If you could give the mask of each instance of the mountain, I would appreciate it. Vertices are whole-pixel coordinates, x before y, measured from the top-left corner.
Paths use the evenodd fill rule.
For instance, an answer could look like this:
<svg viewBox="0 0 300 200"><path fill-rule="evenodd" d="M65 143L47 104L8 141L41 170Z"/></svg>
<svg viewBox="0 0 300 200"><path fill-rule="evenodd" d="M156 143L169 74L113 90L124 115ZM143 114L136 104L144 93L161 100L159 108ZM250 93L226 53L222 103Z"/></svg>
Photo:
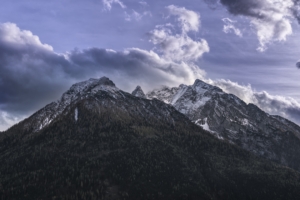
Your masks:
<svg viewBox="0 0 300 200"><path fill-rule="evenodd" d="M135 87L137 88L132 92L132 95L137 97L146 98L146 96L140 86Z"/></svg>
<svg viewBox="0 0 300 200"><path fill-rule="evenodd" d="M165 87L151 91L147 94L147 98L152 99L157 99L174 106L177 110L185 115L192 121L220 139L228 141L241 147L246 150L251 152L258 156L260 156L300 171L300 127L286 119L279 116L273 116L266 113L253 104L247 104L234 95L225 93L219 88L208 84L200 80L196 80L192 86L182 85L173 88Z"/></svg>
<svg viewBox="0 0 300 200"><path fill-rule="evenodd" d="M215 200L254 199L298 199L300 195L300 174L292 169L282 166L256 156L249 152L224 140L220 140L194 123L184 115L176 110L173 106L156 99L151 100L134 96L117 88L108 78L104 77L100 79L93 79L73 85L59 100L48 105L31 116L0 135L0 199L131 199L211 199Z"/></svg>

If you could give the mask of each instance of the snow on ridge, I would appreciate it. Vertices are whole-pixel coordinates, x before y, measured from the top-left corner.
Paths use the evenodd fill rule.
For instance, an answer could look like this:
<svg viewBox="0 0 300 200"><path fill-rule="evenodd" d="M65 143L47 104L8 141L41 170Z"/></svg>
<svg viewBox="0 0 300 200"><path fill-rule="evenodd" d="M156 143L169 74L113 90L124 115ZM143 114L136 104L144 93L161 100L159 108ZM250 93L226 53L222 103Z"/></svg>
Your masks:
<svg viewBox="0 0 300 200"><path fill-rule="evenodd" d="M242 124L242 125L247 126L249 125L249 123L248 119L245 118L241 120Z"/></svg>
<svg viewBox="0 0 300 200"><path fill-rule="evenodd" d="M78 108L76 106L75 112L75 116L74 114L75 120L76 121L78 121Z"/></svg>
<svg viewBox="0 0 300 200"><path fill-rule="evenodd" d="M212 130L211 131L207 122L207 118L204 118L204 120L200 119L199 119L194 123L200 126L205 130L210 132L214 132ZM202 123L198 123L201 121L202 121Z"/></svg>
<svg viewBox="0 0 300 200"><path fill-rule="evenodd" d="M220 134L216 132L211 130L207 122L207 118L202 119L204 120L200 119L196 120L195 123L196 125L200 126L205 130L209 132L218 138L218 139L223 140L225 139L221 136L220 135Z"/></svg>
<svg viewBox="0 0 300 200"><path fill-rule="evenodd" d="M157 98L158 99L166 103L166 104L170 104L171 103L173 98L177 93L180 88L178 87L171 87L163 86L159 89L154 89L154 90L147 93L146 97L149 99Z"/></svg>
<svg viewBox="0 0 300 200"><path fill-rule="evenodd" d="M140 86L135 87L137 88L132 92L132 95L138 97L143 98L147 98L142 89Z"/></svg>
<svg viewBox="0 0 300 200"><path fill-rule="evenodd" d="M54 119L64 111L71 103L81 99L87 97L100 91L104 91L108 92L111 96L115 98L119 97L124 96L111 80L106 77L103 77L99 79L94 79L92 78L86 81L80 82L72 85L69 90L64 93L60 99L50 104L43 109L38 112L35 119L34 126L34 130L35 132L40 130L51 123ZM75 112L75 120L78 121L78 108ZM29 126L29 124L28 124L24 126Z"/></svg>
<svg viewBox="0 0 300 200"><path fill-rule="evenodd" d="M119 91L120 91L111 80L105 77L103 77L99 79L94 79L92 78L86 81L80 82L73 85L72 85L70 89L63 94L61 98L58 102L60 104L68 105L73 101L77 99L80 96L92 94L98 93L96 92L101 91L106 91L111 93L115 93Z"/></svg>
<svg viewBox="0 0 300 200"><path fill-rule="evenodd" d="M177 102L177 101L186 91L188 87L186 86L183 86L179 87L179 89L175 95L174 95L170 104L173 105Z"/></svg>

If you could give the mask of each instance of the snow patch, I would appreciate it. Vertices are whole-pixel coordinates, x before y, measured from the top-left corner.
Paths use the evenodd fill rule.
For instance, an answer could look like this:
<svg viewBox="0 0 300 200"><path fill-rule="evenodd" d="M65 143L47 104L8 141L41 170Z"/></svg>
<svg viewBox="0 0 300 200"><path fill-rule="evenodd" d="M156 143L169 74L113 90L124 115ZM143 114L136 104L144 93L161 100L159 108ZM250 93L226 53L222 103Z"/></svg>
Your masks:
<svg viewBox="0 0 300 200"><path fill-rule="evenodd" d="M78 108L76 108L75 111L75 115L74 118L75 116L75 121L78 121Z"/></svg>
<svg viewBox="0 0 300 200"><path fill-rule="evenodd" d="M202 119L199 119L195 121L195 125L196 124L200 126L205 130L210 132L214 132L212 131L211 131L208 124L207 123L207 118L204 118L204 121L203 119L204 123L203 125L203 121L201 124Z"/></svg>
<svg viewBox="0 0 300 200"><path fill-rule="evenodd" d="M242 125L246 126L250 125L248 119L243 119L241 120L242 124Z"/></svg>
<svg viewBox="0 0 300 200"><path fill-rule="evenodd" d="M208 131L211 132L211 131L207 122L207 118L204 119L204 124L200 125L200 127L201 125L203 129Z"/></svg>
<svg viewBox="0 0 300 200"><path fill-rule="evenodd" d="M47 116L43 121L42 120L38 129L36 131L43 129L45 126L49 125L52 121L52 119L49 119Z"/></svg>
<svg viewBox="0 0 300 200"><path fill-rule="evenodd" d="M205 130L211 133L212 133L212 135L216 136L218 139L223 140L225 139L223 137L219 135L220 134L216 132L211 130L207 122L207 118L205 118L203 119L205 120L200 119L196 120L195 123L196 125L200 126ZM204 125L203 122L203 120L204 121Z"/></svg>
<svg viewBox="0 0 300 200"><path fill-rule="evenodd" d="M182 87L184 88L180 88L180 89L172 99L171 104L172 105L174 105L181 96L186 92L187 88L188 87Z"/></svg>

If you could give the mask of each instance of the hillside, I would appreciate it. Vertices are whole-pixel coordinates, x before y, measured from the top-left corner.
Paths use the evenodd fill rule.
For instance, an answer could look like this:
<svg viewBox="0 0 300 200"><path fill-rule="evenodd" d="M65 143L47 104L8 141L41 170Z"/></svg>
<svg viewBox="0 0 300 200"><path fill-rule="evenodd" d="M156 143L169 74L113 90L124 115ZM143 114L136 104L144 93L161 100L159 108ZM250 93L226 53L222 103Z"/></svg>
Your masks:
<svg viewBox="0 0 300 200"><path fill-rule="evenodd" d="M54 116L49 108L55 104L50 104L22 122L1 134L0 143L0 194L0 199L154 199L287 199L297 199L300 195L300 174L292 169L280 166L258 157L226 141L220 140L190 121L186 116L179 112L172 106L157 100L152 100L136 97L120 90L103 79L89 84L77 91L71 88L77 98L72 98L64 108L52 118L50 123L37 130L37 124L41 122L40 116L44 113ZM62 98L56 105L66 101Z"/></svg>

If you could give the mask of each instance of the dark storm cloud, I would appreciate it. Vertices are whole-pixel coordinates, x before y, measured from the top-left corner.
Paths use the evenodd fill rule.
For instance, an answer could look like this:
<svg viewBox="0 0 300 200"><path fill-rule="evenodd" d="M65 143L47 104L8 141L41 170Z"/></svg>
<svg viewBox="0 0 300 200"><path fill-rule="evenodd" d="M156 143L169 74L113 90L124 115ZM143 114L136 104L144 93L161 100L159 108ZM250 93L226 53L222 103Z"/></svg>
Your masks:
<svg viewBox="0 0 300 200"><path fill-rule="evenodd" d="M300 24L300 0L293 0L294 4L294 7L292 9L293 14L296 19L297 19L299 24Z"/></svg>
<svg viewBox="0 0 300 200"><path fill-rule="evenodd" d="M21 113L26 110L30 110L38 104L38 99L42 98L46 99L51 98L53 90L50 88L57 86L58 82L55 77L58 77L59 68L67 63L63 57L52 52L51 46L42 44L37 37L32 35L30 32L22 31L15 25L10 23L0 24L0 75L0 89L1 93L0 100L0 109L3 110L4 106L8 110Z"/></svg>
<svg viewBox="0 0 300 200"><path fill-rule="evenodd" d="M300 69L300 62L297 62L296 65L297 68Z"/></svg>
<svg viewBox="0 0 300 200"><path fill-rule="evenodd" d="M296 0L284 0L280 1L260 0L220 0L220 3L227 8L228 12L234 15L245 16L249 18L251 26L256 33L257 37L259 41L259 47L256 49L261 52L265 51L268 47L268 45L274 42L279 42L286 41L287 37L293 33L292 29L291 20L293 17L297 19L297 15L299 7L297 4Z"/></svg>
<svg viewBox="0 0 300 200"><path fill-rule="evenodd" d="M271 2L264 0L220 0L220 3L226 7L231 14L236 15L242 15L252 17L259 19L262 19L269 18L269 16L263 12L265 10L272 11L275 13L279 11L274 5L279 2ZM295 18L299 20L299 10L298 6L300 5L300 0L284 0L281 2L287 2L282 4L287 6L288 10L293 14ZM216 0L203 0L209 4L216 4Z"/></svg>
<svg viewBox="0 0 300 200"><path fill-rule="evenodd" d="M257 14L257 9L259 9L263 7L264 5L263 0L221 0L220 2L227 8L229 12L235 15L244 15L258 18L262 18L265 16Z"/></svg>

